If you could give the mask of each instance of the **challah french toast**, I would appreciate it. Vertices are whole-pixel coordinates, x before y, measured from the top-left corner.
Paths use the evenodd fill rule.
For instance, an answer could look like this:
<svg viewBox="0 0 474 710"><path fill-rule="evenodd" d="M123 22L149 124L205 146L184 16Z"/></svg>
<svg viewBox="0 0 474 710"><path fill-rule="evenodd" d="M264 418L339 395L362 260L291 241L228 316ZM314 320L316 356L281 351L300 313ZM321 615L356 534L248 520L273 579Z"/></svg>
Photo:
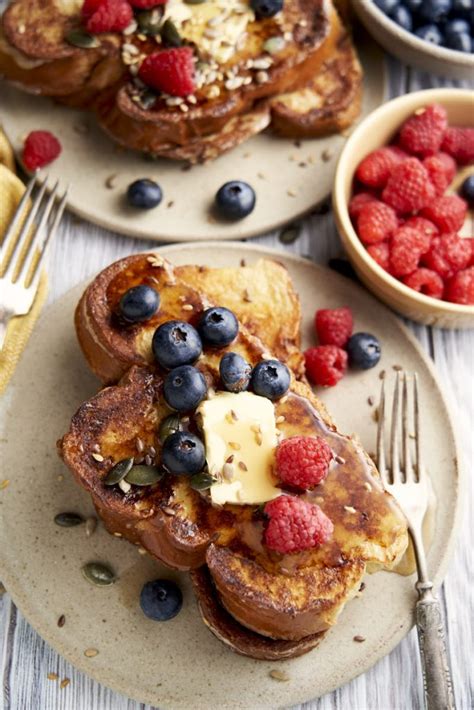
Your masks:
<svg viewBox="0 0 474 710"><path fill-rule="evenodd" d="M60 445L60 452L78 482L89 491L98 512L110 532L120 534L170 566L182 570L197 570L192 579L204 620L215 634L238 652L258 658L276 659L300 655L318 643L318 635L334 623L346 602L356 593L365 571L395 565L407 545L406 523L390 496L383 491L376 468L357 442L338 433L327 412L304 382L300 382L280 363L273 359L265 344L239 323L232 341L218 347L207 329L216 325L206 313L216 313L213 307L194 321L203 339L204 350L191 369L203 386L198 404L185 410L177 400L170 399L170 382L175 384L178 370L172 368L170 353L159 349L160 338L154 337L155 363L141 367L133 366L116 386L106 388L80 407ZM326 478L310 490L296 490L279 482L273 464L274 451L295 437L320 441L332 454ZM327 531L313 544L284 551L270 542L267 515L281 501L312 511ZM162 333L166 330L171 288L183 294L187 266L177 274L168 263L155 267L168 275L154 284L164 308L156 311L154 325ZM231 389L222 365L231 352L241 355L252 369L249 388ZM179 453L191 458L201 446L204 459L185 475L176 469L176 436L188 445ZM122 299L137 283L132 270L126 279L122 269ZM269 390L262 387L261 374L273 372ZM193 345L191 335L181 326L179 342L188 339L187 346ZM260 335L274 341L274 334L262 328ZM198 268L191 267L186 275L192 280ZM89 286L89 293L103 294L103 283L97 291Z"/></svg>

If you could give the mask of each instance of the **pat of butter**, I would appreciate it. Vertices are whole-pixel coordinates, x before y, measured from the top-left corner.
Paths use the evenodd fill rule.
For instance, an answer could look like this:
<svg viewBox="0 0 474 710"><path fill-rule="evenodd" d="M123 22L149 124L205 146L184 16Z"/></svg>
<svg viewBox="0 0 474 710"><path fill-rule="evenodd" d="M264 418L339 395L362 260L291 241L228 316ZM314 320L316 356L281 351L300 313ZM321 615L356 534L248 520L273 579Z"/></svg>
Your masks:
<svg viewBox="0 0 474 710"><path fill-rule="evenodd" d="M211 399L206 400L199 405L197 412L201 415L206 447L206 455L209 471L213 474L218 474L222 481L211 486L210 491L212 502L218 504L230 503L235 504L259 504L275 498L281 494L272 477L272 468L275 448L278 443L274 407L269 399L247 392L235 393L219 392ZM228 463L229 457L233 457L232 463Z"/></svg>

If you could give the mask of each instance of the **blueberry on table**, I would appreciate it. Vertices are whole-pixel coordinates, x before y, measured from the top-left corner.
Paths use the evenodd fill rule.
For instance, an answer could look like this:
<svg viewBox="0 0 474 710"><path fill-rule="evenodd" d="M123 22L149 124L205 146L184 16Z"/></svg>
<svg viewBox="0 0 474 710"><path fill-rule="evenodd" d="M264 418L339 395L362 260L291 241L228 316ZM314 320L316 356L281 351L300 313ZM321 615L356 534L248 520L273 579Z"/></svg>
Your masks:
<svg viewBox="0 0 474 710"><path fill-rule="evenodd" d="M129 185L127 192L127 202L133 207L143 209L151 209L159 205L162 200L162 191L159 185L151 179L140 179Z"/></svg>
<svg viewBox="0 0 474 710"><path fill-rule="evenodd" d="M172 320L164 323L157 328L153 336L152 344L152 348L155 359L164 369L171 369L178 366L192 364L198 359L202 352L202 345L200 337L197 331L191 324L182 321Z"/></svg>
<svg viewBox="0 0 474 710"><path fill-rule="evenodd" d="M159 293L154 289L146 285L140 285L131 288L122 295L119 304L119 313L125 321L132 323L136 323L145 321L149 319L155 314L159 307L160 301Z"/></svg>
<svg viewBox="0 0 474 710"><path fill-rule="evenodd" d="M444 18L450 11L452 6L452 0L423 0L418 11L421 17L429 22L438 22Z"/></svg>
<svg viewBox="0 0 474 710"><path fill-rule="evenodd" d="M251 0L250 4L252 9L255 13L258 19L261 19L271 17L275 15L283 9L284 0Z"/></svg>
<svg viewBox="0 0 474 710"><path fill-rule="evenodd" d="M462 197L464 197L471 207L474 207L474 173L464 180L461 186L461 191Z"/></svg>
<svg viewBox="0 0 474 710"><path fill-rule="evenodd" d="M200 472L204 468L206 460L205 449L203 443L198 437L191 433L182 431L178 431L168 436L163 443L162 454L162 463L168 472L178 475L186 475L191 476Z"/></svg>
<svg viewBox="0 0 474 710"><path fill-rule="evenodd" d="M255 394L265 397L273 401L278 399L284 395L289 389L291 379L289 370L284 364L277 360L264 360L256 365L252 371L251 380L251 387Z"/></svg>
<svg viewBox="0 0 474 710"><path fill-rule="evenodd" d="M349 364L353 367L361 369L369 369L375 366L379 362L381 355L381 347L379 341L374 335L363 332L352 334L348 342L346 347L349 359Z"/></svg>
<svg viewBox="0 0 474 710"><path fill-rule="evenodd" d="M198 324L198 330L204 344L210 347L219 348L225 347L235 340L239 331L239 326L238 321L234 313L228 309L223 307L213 307L204 311Z"/></svg>
<svg viewBox="0 0 474 710"><path fill-rule="evenodd" d="M181 609L183 600L182 593L179 587L172 581L164 579L158 579L146 583L143 587L140 594L140 605L143 612L148 618L158 621L166 621L171 619L177 615Z"/></svg>
<svg viewBox="0 0 474 710"><path fill-rule="evenodd" d="M169 372L164 381L163 388L164 399L171 408L180 412L185 412L195 409L198 405L205 397L207 393L207 386L205 378L199 370L190 365L185 365L175 368Z"/></svg>
<svg viewBox="0 0 474 710"><path fill-rule="evenodd" d="M436 25L432 24L428 24L423 26L416 29L414 34L423 40L431 43L435 45L440 46L443 41L443 37L440 31Z"/></svg>
<svg viewBox="0 0 474 710"><path fill-rule="evenodd" d="M224 184L218 191L215 198L215 203L218 214L226 219L235 220L242 219L252 212L255 206L256 200L256 196L252 187L248 184L242 181L231 181Z"/></svg>
<svg viewBox="0 0 474 710"><path fill-rule="evenodd" d="M406 7L400 4L389 16L400 26L404 29L410 32L413 27L413 23L412 16L410 10Z"/></svg>
<svg viewBox="0 0 474 710"><path fill-rule="evenodd" d="M220 376L225 389L234 393L243 391L248 388L252 368L248 362L243 357L238 354L233 352L229 352L224 355L220 362L219 368L220 372Z"/></svg>

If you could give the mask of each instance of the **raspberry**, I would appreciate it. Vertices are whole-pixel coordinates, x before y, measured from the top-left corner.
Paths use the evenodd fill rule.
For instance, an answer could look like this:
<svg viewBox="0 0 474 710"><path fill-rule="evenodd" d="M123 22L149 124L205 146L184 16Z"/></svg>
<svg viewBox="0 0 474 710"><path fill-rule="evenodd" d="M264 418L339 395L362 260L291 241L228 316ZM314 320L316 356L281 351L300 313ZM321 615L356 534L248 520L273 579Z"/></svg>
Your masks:
<svg viewBox="0 0 474 710"><path fill-rule="evenodd" d="M436 272L426 268L419 268L409 275L402 279L403 283L416 291L431 297L440 299L443 296L444 284L442 279Z"/></svg>
<svg viewBox="0 0 474 710"><path fill-rule="evenodd" d="M460 271L447 283L445 295L445 300L455 303L466 305L474 305L474 265L464 270Z"/></svg>
<svg viewBox="0 0 474 710"><path fill-rule="evenodd" d="M328 473L329 465L333 457L332 450L322 437L293 436L282 441L279 445L276 452L276 467L279 480L285 484L301 490L312 489L324 480Z"/></svg>
<svg viewBox="0 0 474 710"><path fill-rule="evenodd" d="M398 220L395 212L391 207L381 202L371 202L362 207L357 222L357 229L358 235L364 244L371 244L386 240L398 226Z"/></svg>
<svg viewBox="0 0 474 710"><path fill-rule="evenodd" d="M435 194L434 188L429 180L429 176L427 170L417 158L408 158L396 166L393 171L382 194L382 200L401 213L410 213L418 211L428 204L434 198Z"/></svg>
<svg viewBox="0 0 474 710"><path fill-rule="evenodd" d="M292 553L320 546L328 541L333 533L334 527L331 521L318 506L293 496L282 495L265 505L264 512L269 518L264 534L264 541L267 547L282 554Z"/></svg>
<svg viewBox="0 0 474 710"><path fill-rule="evenodd" d="M361 192L352 197L348 209L350 217L354 220L357 219L363 206L364 206L370 202L376 201L376 197L370 193L365 192Z"/></svg>
<svg viewBox="0 0 474 710"><path fill-rule="evenodd" d="M315 318L315 327L320 344L324 344L335 345L339 347L344 347L352 333L353 325L353 318L350 308L346 307L341 307L334 309L321 309L316 311Z"/></svg>
<svg viewBox="0 0 474 710"><path fill-rule="evenodd" d="M433 236L439 233L438 229L432 222L425 218L420 216L415 216L410 218L405 222L404 226L410 227L431 236Z"/></svg>
<svg viewBox="0 0 474 710"><path fill-rule="evenodd" d="M469 265L472 255L472 249L470 240L461 238L456 234L446 234L432 239L432 244L430 250L424 256L422 260L424 265L436 272L444 279L450 278L458 271L465 268Z"/></svg>
<svg viewBox="0 0 474 710"><path fill-rule="evenodd" d="M443 195L450 182L450 179L446 170L446 166L444 160L439 158L439 154L437 155L429 156L423 160L423 164L427 171L431 182L435 190L437 196Z"/></svg>
<svg viewBox="0 0 474 710"><path fill-rule="evenodd" d="M365 185L375 188L380 188L384 187L393 169L403 158L407 156L400 151L389 146L385 146L372 152L361 161L356 171L356 178Z"/></svg>
<svg viewBox="0 0 474 710"><path fill-rule="evenodd" d="M367 246L367 250L370 255L384 270L389 271L390 269L390 257L389 246L388 242L379 242L379 243Z"/></svg>
<svg viewBox="0 0 474 710"><path fill-rule="evenodd" d="M97 11L99 7L103 4L104 0L85 0L81 10L82 15L86 20Z"/></svg>
<svg viewBox="0 0 474 710"><path fill-rule="evenodd" d="M94 34L110 32L120 32L130 24L133 18L133 12L131 7L126 0L104 0L98 4L97 9L90 14L87 20L86 25L87 30ZM95 3L86 3L92 7Z"/></svg>
<svg viewBox="0 0 474 710"><path fill-rule="evenodd" d="M314 384L325 386L334 386L343 376L347 368L347 353L339 347L332 345L319 345L305 351L304 355L307 375Z"/></svg>
<svg viewBox="0 0 474 710"><path fill-rule="evenodd" d="M428 205L423 209L422 214L434 223L438 227L441 232L456 232L463 226L467 211L467 205L466 201L456 195L446 195L439 198L431 204Z"/></svg>
<svg viewBox="0 0 474 710"><path fill-rule="evenodd" d="M441 146L442 150L450 155L460 164L466 164L474 162L474 128L470 127L449 127L446 132Z"/></svg>
<svg viewBox="0 0 474 710"><path fill-rule="evenodd" d="M183 97L193 93L195 87L194 82L194 71L193 50L189 47L180 47L160 51L147 56L140 67L139 76L144 83L156 90L175 96Z"/></svg>
<svg viewBox="0 0 474 710"><path fill-rule="evenodd" d="M25 141L22 158L23 164L28 171L33 171L49 164L55 160L60 154L62 150L62 146L56 137L48 131L43 131L39 130L30 132Z"/></svg>
<svg viewBox="0 0 474 710"><path fill-rule="evenodd" d="M446 130L448 126L446 110L442 106L434 104L418 110L402 126L400 132L400 146L409 152L423 156L431 155L439 151Z"/></svg>
<svg viewBox="0 0 474 710"><path fill-rule="evenodd" d="M449 183L453 180L457 169L456 162L448 153L444 152L440 152L435 155L444 164L445 170Z"/></svg>
<svg viewBox="0 0 474 710"><path fill-rule="evenodd" d="M133 7L139 9L150 9L159 5L165 4L168 0L128 0Z"/></svg>
<svg viewBox="0 0 474 710"><path fill-rule="evenodd" d="M391 241L390 250L390 265L392 273L396 276L404 276L409 274L417 268L420 258L430 248L431 236L407 226L403 225L394 234Z"/></svg>

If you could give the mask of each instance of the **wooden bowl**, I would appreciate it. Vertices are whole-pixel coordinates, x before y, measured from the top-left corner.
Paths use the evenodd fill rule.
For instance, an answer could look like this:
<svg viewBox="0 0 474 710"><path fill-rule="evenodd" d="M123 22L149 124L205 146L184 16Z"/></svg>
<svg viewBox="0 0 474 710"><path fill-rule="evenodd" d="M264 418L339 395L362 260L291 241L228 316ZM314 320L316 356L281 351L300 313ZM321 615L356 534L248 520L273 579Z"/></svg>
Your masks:
<svg viewBox="0 0 474 710"><path fill-rule="evenodd" d="M405 64L412 65L427 72L458 79L472 80L474 73L474 54L465 53L434 45L419 38L401 27L381 11L372 0L353 0L352 5L355 12L368 31L386 51L394 55Z"/></svg>
<svg viewBox="0 0 474 710"><path fill-rule="evenodd" d="M456 89L434 89L412 93L387 102L362 121L347 141L338 161L333 192L333 204L334 214L344 247L352 264L360 279L377 297L402 315L420 323L447 328L474 328L474 306L466 306L431 298L415 291L391 276L373 260L355 232L348 211L348 205L352 192L354 173L361 160L372 151L390 142L403 122L418 109L433 103L439 103L446 108L450 125L472 125L474 113L474 93L468 90Z"/></svg>

